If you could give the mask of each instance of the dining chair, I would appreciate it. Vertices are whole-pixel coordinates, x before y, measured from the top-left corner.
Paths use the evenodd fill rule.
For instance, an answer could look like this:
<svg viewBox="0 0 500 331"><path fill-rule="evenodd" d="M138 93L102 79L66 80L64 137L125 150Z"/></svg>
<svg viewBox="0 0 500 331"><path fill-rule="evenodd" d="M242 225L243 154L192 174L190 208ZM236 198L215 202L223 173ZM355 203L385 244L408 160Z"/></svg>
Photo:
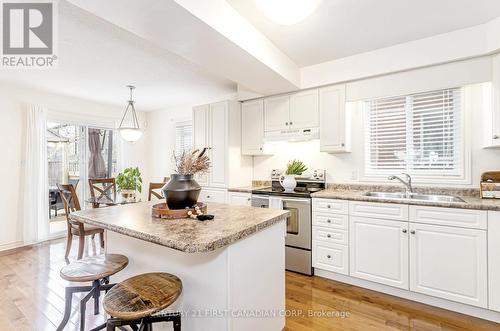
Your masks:
<svg viewBox="0 0 500 331"><path fill-rule="evenodd" d="M95 226L87 225L77 221L70 219L70 214L75 211L81 210L79 200L73 185L69 184L57 184L61 198L62 198L66 214L67 226L68 231L65 258L68 258L72 243L73 235L79 236L79 245L77 259L81 259L83 255L86 236L94 236L95 234L99 234L101 247L104 248L104 230Z"/></svg>
<svg viewBox="0 0 500 331"><path fill-rule="evenodd" d="M151 201L152 197L153 196L159 199L163 199L163 191L162 193L161 189L165 184L164 182L160 183L150 182L149 184L148 201ZM159 192L155 191L156 190L160 190Z"/></svg>
<svg viewBox="0 0 500 331"><path fill-rule="evenodd" d="M99 208L100 204L106 204L108 201L111 205L116 199L116 185L115 178L101 178L99 179L89 179L89 184L92 203L93 208Z"/></svg>

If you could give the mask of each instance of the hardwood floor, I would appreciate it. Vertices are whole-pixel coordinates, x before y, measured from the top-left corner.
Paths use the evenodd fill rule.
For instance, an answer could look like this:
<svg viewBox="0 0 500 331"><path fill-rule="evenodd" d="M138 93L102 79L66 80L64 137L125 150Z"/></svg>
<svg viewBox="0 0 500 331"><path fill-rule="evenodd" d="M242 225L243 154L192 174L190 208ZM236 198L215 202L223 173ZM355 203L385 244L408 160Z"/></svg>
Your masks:
<svg viewBox="0 0 500 331"><path fill-rule="evenodd" d="M317 277L309 277L287 272L286 276L287 304L288 313L295 316L287 316L286 331L323 330L361 331L382 330L455 330L465 331L500 330L500 325L436 308ZM29 248L0 253L0 331L21 330L54 330L62 318L64 303L64 288L69 283L59 278L59 269L66 264L64 257L64 240L56 240ZM93 310L88 306L87 329L104 322L104 315L92 316ZM85 255L95 255L101 253L97 239L87 246ZM66 330L77 330L79 321L75 304L75 309ZM71 250L70 259L75 259L76 250ZM312 314L330 314L330 316L308 316Z"/></svg>

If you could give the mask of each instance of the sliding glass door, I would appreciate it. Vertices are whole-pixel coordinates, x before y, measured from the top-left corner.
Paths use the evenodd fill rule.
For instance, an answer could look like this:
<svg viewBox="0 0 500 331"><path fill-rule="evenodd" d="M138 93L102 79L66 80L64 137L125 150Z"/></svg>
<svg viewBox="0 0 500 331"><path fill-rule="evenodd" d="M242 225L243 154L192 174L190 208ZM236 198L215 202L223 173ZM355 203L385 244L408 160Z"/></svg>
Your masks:
<svg viewBox="0 0 500 331"><path fill-rule="evenodd" d="M58 226L52 224L57 221L65 221L64 206L57 190L57 184L72 184L75 188L82 208L86 208L86 201L90 195L88 178L102 178L115 177L117 173L117 165L118 153L116 133L113 129L54 121L47 121L47 152L49 193L49 220L51 221L51 233L63 230L62 225Z"/></svg>

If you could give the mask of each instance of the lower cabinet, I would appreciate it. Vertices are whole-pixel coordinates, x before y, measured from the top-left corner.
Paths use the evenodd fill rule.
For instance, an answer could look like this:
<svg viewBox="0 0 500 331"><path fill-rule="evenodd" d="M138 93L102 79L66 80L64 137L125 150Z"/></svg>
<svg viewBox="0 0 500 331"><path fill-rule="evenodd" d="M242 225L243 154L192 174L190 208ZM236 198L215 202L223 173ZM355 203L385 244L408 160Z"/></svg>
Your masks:
<svg viewBox="0 0 500 331"><path fill-rule="evenodd" d="M230 204L251 206L251 194L249 193L235 192L228 192L228 203Z"/></svg>
<svg viewBox="0 0 500 331"><path fill-rule="evenodd" d="M348 275L349 271L348 263L349 255L348 246L338 244L328 243L320 241L313 241L312 255L313 267L316 268L338 273Z"/></svg>
<svg viewBox="0 0 500 331"><path fill-rule="evenodd" d="M224 189L210 188L203 187L200 194L199 199L199 201L204 202L226 203L226 200L227 190Z"/></svg>
<svg viewBox="0 0 500 331"><path fill-rule="evenodd" d="M393 221L351 216L350 221L350 275L359 278L404 289L409 289L408 264L408 222Z"/></svg>
<svg viewBox="0 0 500 331"><path fill-rule="evenodd" d="M410 223L410 290L416 292L485 308L488 304L487 285L487 234L486 230L468 229L455 227Z"/></svg>

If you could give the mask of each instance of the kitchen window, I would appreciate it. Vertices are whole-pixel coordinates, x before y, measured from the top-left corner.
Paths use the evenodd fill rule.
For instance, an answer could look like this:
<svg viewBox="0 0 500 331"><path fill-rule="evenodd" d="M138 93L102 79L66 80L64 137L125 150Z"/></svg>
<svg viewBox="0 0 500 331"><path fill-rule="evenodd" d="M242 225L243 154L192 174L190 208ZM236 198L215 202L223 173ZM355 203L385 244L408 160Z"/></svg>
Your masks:
<svg viewBox="0 0 500 331"><path fill-rule="evenodd" d="M437 181L444 180L445 182L466 180L466 158L464 138L464 119L462 90L459 88L446 89L410 95L371 100L365 102L366 109L365 132L365 176L375 178L405 172L410 174L422 182Z"/></svg>
<svg viewBox="0 0 500 331"><path fill-rule="evenodd" d="M175 130L175 155L179 155L186 151L190 151L193 146L193 136L192 121L186 121L184 122L180 122L176 123Z"/></svg>

